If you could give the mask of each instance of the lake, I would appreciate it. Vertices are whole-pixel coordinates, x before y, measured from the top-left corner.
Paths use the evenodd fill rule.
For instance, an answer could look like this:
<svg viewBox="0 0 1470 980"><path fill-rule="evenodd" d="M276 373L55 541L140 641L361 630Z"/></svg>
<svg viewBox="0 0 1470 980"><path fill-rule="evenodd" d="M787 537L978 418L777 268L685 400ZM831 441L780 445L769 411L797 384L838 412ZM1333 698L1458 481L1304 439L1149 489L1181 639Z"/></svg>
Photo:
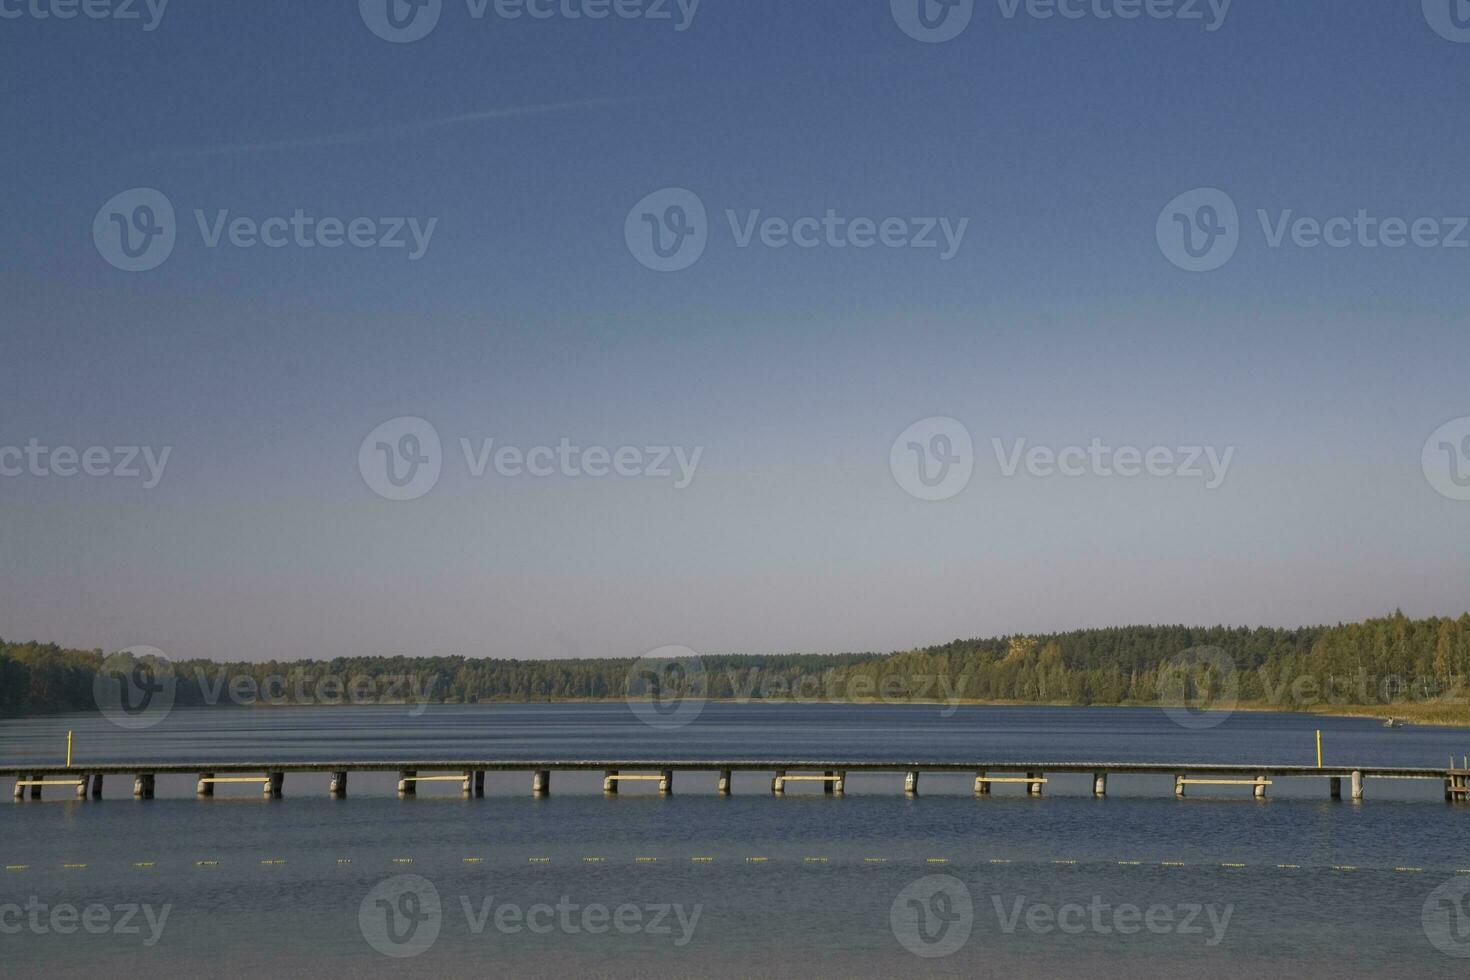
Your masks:
<svg viewBox="0 0 1470 980"><path fill-rule="evenodd" d="M1329 801L1323 780L1277 780L1265 802L1239 787L1200 787L1176 801L1168 778L1112 776L1106 799L1093 799L1088 776L1054 775L1039 800L1010 785L977 800L968 776L925 775L919 797L904 797L901 775L850 775L844 798L805 784L773 799L767 774L736 773L733 796L716 795L713 774L680 774L669 798L640 783L604 798L598 774L555 773L551 796L532 798L528 773L489 774L486 799L461 800L457 784L421 784L417 800L396 799L393 776L353 774L347 800L329 799L324 775L288 775L283 800L262 800L257 786L219 786L215 800L195 800L192 778L160 776L155 801L132 800L130 780L109 776L103 801L48 800L0 805L0 945L9 971L156 976L229 967L289 976L325 973L590 976L1054 976L1066 970L1104 977L1180 975L1463 976L1470 949L1470 857L1465 844L1470 808L1446 806L1440 782L1370 780L1362 804ZM121 731L97 714L0 721L0 757L6 764L59 764L73 728L77 763L443 759L883 759L1312 764L1320 728L1327 763L1427 767L1470 752L1470 732L1291 714L1237 712L1210 729L1181 727L1160 709L710 703L684 728L652 728L624 703L176 710L147 731Z"/></svg>

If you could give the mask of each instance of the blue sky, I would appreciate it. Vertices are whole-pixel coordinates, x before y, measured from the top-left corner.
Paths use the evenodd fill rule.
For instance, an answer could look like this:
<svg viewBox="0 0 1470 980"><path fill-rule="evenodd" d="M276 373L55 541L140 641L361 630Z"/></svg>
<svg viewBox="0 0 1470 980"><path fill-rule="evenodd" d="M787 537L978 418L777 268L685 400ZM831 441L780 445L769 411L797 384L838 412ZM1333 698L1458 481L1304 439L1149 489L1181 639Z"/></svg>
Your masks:
<svg viewBox="0 0 1470 980"><path fill-rule="evenodd" d="M887 649L974 635L1135 622L1303 624L1386 613L1457 614L1467 606L1469 503L1436 492L1419 458L1431 431L1470 414L1470 248L1271 247L1258 215L1433 219L1447 234L1470 209L1465 173L1470 46L1436 34L1418 4L1234 3L1219 30L1181 19L1038 19L983 0L958 38L922 44L900 30L887 2L703 0L685 31L668 21L473 18L463 0L445 0L437 27L418 42L390 44L371 33L353 2L170 3L153 31L136 22L44 19L8 0L0 24L0 155L9 191L0 197L0 446L172 447L157 487L120 477L0 476L0 635L114 649L148 643L175 655L257 658L407 652L505 656L634 655L671 643L709 652ZM695 479L473 476L458 440L535 447L566 438L580 445L702 448ZM1099 439L1112 446L1235 447L1226 480L1002 475L991 440L1061 448ZM739 247L726 214L818 218L830 209L845 218L969 219L960 249ZM427 249L207 247L193 212L263 220L301 210L312 217L437 220ZM359 446L380 423L405 415L427 419L443 441L443 475L418 500L384 500L359 470ZM1155 233L1161 208L1193 188L1219 188L1239 208L1239 249L1220 269L1194 274L1170 264ZM934 503L907 494L889 464L891 444L917 419L957 418L974 439L974 475L961 492ZM132 188L157 188L176 210L177 245L157 269L127 273L104 261L91 231L103 203ZM664 188L687 188L707 209L708 247L691 267L661 274L639 264L623 235L633 205Z"/></svg>

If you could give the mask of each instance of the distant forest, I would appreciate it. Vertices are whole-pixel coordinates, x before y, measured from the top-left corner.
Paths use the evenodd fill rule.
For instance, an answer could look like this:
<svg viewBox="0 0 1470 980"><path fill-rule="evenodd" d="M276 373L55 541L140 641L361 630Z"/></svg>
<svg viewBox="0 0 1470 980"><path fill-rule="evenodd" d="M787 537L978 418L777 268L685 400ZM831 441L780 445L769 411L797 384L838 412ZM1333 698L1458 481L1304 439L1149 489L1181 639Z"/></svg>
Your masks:
<svg viewBox="0 0 1470 980"><path fill-rule="evenodd" d="M1082 705L1159 704L1182 689L1171 682L1189 651L1209 650L1214 660L1190 673L1185 696L1205 698L1226 688L1241 703L1296 708L1325 704L1368 705L1413 701L1463 704L1470 670L1470 616L1415 620L1396 614L1359 623L1293 629L1162 626L1137 626L967 640L889 654L702 656L702 672L672 671L634 683L633 696L693 694L714 699L820 699L866 701L992 701ZM524 660L398 656L234 663L195 660L175 661L176 704L324 703L401 700L460 703L624 698L636 673L633 659ZM106 656L102 650L69 650L51 644L0 642L0 715L96 709L93 684Z"/></svg>

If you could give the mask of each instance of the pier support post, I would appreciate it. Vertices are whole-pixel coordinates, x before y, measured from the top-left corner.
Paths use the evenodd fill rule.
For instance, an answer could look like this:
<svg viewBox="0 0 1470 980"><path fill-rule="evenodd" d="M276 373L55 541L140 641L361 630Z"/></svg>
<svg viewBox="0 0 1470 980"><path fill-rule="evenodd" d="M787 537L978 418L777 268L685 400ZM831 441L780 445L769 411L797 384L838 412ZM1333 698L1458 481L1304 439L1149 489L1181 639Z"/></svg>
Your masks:
<svg viewBox="0 0 1470 980"><path fill-rule="evenodd" d="M717 785L717 791L719 795L729 796L732 790L732 775L731 770L720 770Z"/></svg>
<svg viewBox="0 0 1470 980"><path fill-rule="evenodd" d="M834 772L829 770L824 773L824 780L823 785L824 795L832 795L834 792Z"/></svg>
<svg viewBox="0 0 1470 980"><path fill-rule="evenodd" d="M89 774L83 774L78 777L79 781L75 790L75 798L78 800L84 800L88 798L89 787L91 778Z"/></svg>
<svg viewBox="0 0 1470 980"><path fill-rule="evenodd" d="M673 770L662 770L658 785L658 792L662 795L670 795L672 792L673 778Z"/></svg>
<svg viewBox="0 0 1470 980"><path fill-rule="evenodd" d="M537 770L533 776L533 796L544 796L549 794L550 786L550 770Z"/></svg>
<svg viewBox="0 0 1470 980"><path fill-rule="evenodd" d="M214 795L214 784L212 781L216 774L212 772L200 773L198 782L196 784L196 798L212 798Z"/></svg>
<svg viewBox="0 0 1470 980"><path fill-rule="evenodd" d="M920 771L908 771L906 775L905 782L904 791L906 795L913 796L918 794Z"/></svg>
<svg viewBox="0 0 1470 980"><path fill-rule="evenodd" d="M1100 798L1106 796L1107 780L1107 773L1103 772L1094 773L1094 789L1093 787L1094 796Z"/></svg>
<svg viewBox="0 0 1470 980"><path fill-rule="evenodd" d="M42 773L33 774L31 778L35 784L29 786L29 798L32 800L38 800L42 799L43 786L38 784L46 779L46 774Z"/></svg>
<svg viewBox="0 0 1470 980"><path fill-rule="evenodd" d="M90 797L93 799L101 799L103 794L103 775L99 773L92 775L90 789Z"/></svg>
<svg viewBox="0 0 1470 980"><path fill-rule="evenodd" d="M1175 784L1174 793L1177 798L1182 798L1186 796L1185 774L1176 774L1175 779Z"/></svg>
<svg viewBox="0 0 1470 980"><path fill-rule="evenodd" d="M772 793L776 795L784 795L786 771L776 771L772 781Z"/></svg>
<svg viewBox="0 0 1470 980"><path fill-rule="evenodd" d="M155 791L155 775L150 773L135 775L133 793L134 797L140 799L153 799Z"/></svg>
<svg viewBox="0 0 1470 980"><path fill-rule="evenodd" d="M987 772L983 770L977 772L974 787L974 792L976 796L990 795L991 789L991 785L986 778Z"/></svg>
<svg viewBox="0 0 1470 980"><path fill-rule="evenodd" d="M398 774L400 776L397 787L397 792L400 797L407 797L416 796L416 789L417 785L416 774L416 770L403 770Z"/></svg>
<svg viewBox="0 0 1470 980"><path fill-rule="evenodd" d="M1363 775L1361 770L1354 770L1351 775L1351 800L1360 802L1363 798Z"/></svg>
<svg viewBox="0 0 1470 980"><path fill-rule="evenodd" d="M836 771L834 780L829 784L831 793L835 795L845 795L845 783L846 771Z"/></svg>
<svg viewBox="0 0 1470 980"><path fill-rule="evenodd" d="M23 785L25 781L34 777L24 774L17 775L13 798L17 801L24 801L26 794L26 786Z"/></svg>
<svg viewBox="0 0 1470 980"><path fill-rule="evenodd" d="M1263 800L1266 798L1266 791L1268 779L1265 775L1257 775L1254 786L1254 799Z"/></svg>
<svg viewBox="0 0 1470 980"><path fill-rule="evenodd" d="M266 780L263 785L263 795L268 799L281 799L283 795L284 772L270 772Z"/></svg>
<svg viewBox="0 0 1470 980"><path fill-rule="evenodd" d="M333 774L329 784L329 795L333 798L345 798L347 794L347 771L336 771Z"/></svg>
<svg viewBox="0 0 1470 980"><path fill-rule="evenodd" d="M606 795L616 795L618 792L618 776L616 772L611 770L604 770L603 790Z"/></svg>
<svg viewBox="0 0 1470 980"><path fill-rule="evenodd" d="M486 773L482 770L476 770L474 774L474 794L475 798L483 798L485 794L485 781Z"/></svg>
<svg viewBox="0 0 1470 980"><path fill-rule="evenodd" d="M1334 800L1342 800L1342 782L1341 777L1334 776L1330 778L1330 797Z"/></svg>
<svg viewBox="0 0 1470 980"><path fill-rule="evenodd" d="M462 796L467 799L474 797L476 771L469 770L464 772L461 788Z"/></svg>
<svg viewBox="0 0 1470 980"><path fill-rule="evenodd" d="M1043 774L1039 772L1028 772L1027 776L1030 781L1027 785L1028 796L1038 797L1042 796L1044 784L1041 780Z"/></svg>

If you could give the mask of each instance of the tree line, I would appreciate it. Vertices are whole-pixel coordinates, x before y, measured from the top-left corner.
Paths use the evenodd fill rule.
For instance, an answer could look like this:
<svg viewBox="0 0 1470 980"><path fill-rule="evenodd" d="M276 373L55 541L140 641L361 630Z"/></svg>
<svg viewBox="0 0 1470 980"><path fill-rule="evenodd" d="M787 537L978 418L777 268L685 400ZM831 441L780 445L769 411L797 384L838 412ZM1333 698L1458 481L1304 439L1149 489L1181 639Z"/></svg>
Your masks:
<svg viewBox="0 0 1470 980"><path fill-rule="evenodd" d="M1391 616L1335 626L1293 628L1134 626L964 640L892 653L703 656L698 662L650 665L628 658L537 660L399 656L228 663L196 658L172 663L175 705L311 703L398 700L438 703L521 702L694 695L714 699L790 699L916 701L958 700L1089 705L1154 704L1189 697L1205 703L1224 692L1243 703L1298 707L1316 704L1383 704L1409 700L1462 702L1470 673L1470 612L1455 618L1410 619L1397 611ZM101 650L73 650L53 644L0 641L0 715L95 710L94 680L117 663Z"/></svg>

